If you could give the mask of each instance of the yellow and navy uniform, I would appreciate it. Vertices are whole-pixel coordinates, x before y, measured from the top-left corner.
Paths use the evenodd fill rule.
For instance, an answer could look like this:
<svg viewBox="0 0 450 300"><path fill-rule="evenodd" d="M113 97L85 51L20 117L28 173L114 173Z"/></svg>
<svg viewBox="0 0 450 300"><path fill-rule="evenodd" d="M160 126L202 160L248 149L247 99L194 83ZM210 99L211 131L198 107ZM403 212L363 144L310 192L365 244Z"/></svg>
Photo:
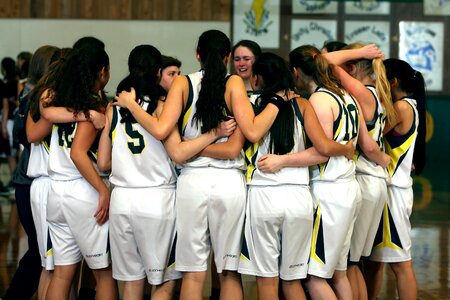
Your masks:
<svg viewBox="0 0 450 300"><path fill-rule="evenodd" d="M353 139L356 144L357 138L358 140L360 118L357 104L354 98L347 93L345 93L343 99L337 95L326 89L320 87L315 91L326 93L333 97L336 101L339 107L339 113L333 125L333 140L339 143L344 144ZM327 162L317 165L311 167L311 181L337 181L341 179L345 179L354 178L355 172L355 162L346 158L345 156L335 156L329 158Z"/></svg>
<svg viewBox="0 0 450 300"><path fill-rule="evenodd" d="M114 107L110 134L112 144L112 167L110 181L114 186L118 186L130 188L151 187L174 186L176 181L176 175L172 162L161 141L157 140L138 123L129 121L121 122L122 118L119 112L119 108ZM146 109L147 103L144 103L143 109Z"/></svg>

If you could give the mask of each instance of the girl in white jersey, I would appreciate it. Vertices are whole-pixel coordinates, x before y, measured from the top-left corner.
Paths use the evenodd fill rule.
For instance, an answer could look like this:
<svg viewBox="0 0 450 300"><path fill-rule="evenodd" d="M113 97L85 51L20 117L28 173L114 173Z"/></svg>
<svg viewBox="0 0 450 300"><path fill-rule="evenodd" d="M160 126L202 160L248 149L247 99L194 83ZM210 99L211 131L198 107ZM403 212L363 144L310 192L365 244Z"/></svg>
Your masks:
<svg viewBox="0 0 450 300"><path fill-rule="evenodd" d="M109 266L108 231L107 223L109 200L109 190L96 170L96 164L91 160L96 158L96 147L91 147L98 132L90 122L53 124L51 140L48 172L52 181L47 206L47 217L53 248L55 270L47 292L47 299L68 299L70 286L82 257L93 271L97 284L97 298L110 299L116 296L116 289ZM63 49L60 59L50 68L45 81L48 85L46 97L42 103L43 111L50 106L61 106L70 109L75 115L81 112L85 115L89 115L89 109L104 111L107 101L99 94L109 78L109 59L104 49L89 49L89 53L72 49Z"/></svg>
<svg viewBox="0 0 450 300"><path fill-rule="evenodd" d="M324 297L328 299L339 298L351 298L352 291L346 274L347 258L359 194L359 187L355 178L355 162L343 156L329 157L327 162L311 167L311 186L316 209L311 255L308 273L310 277L308 284L309 291L313 299ZM327 137L337 142L343 143L358 139L360 118L358 104L342 87L333 75L326 60L315 47L306 45L295 49L289 55L291 67L293 68L297 87L301 90L311 93L310 101L315 110L324 131ZM332 289L328 284L326 279L331 279ZM339 220L339 226L336 226L335 220Z"/></svg>
<svg viewBox="0 0 450 300"><path fill-rule="evenodd" d="M347 91L356 98L361 108L368 131L371 137L382 150L383 148L383 131L385 122L391 123L396 119L391 99L389 82L386 77L386 73L381 54L373 60L364 58L368 49L375 45L365 45L358 42L344 47L342 51L337 51L326 54L327 61L334 64L333 71ZM367 299L367 289L363 275L358 265L362 257L368 257L371 252L378 225L387 196L387 187L386 183L387 173L385 169L387 165L379 165L371 160L362 152L361 148L357 146L356 163L356 178L362 191L361 205L358 211L352 236L349 258L349 264L347 273L353 292L353 299ZM387 158L385 163L389 163L389 156L381 152Z"/></svg>
<svg viewBox="0 0 450 300"><path fill-rule="evenodd" d="M376 299L381 287L383 263L389 263L396 277L399 299L417 299L417 286L411 259L411 239L410 235L411 227L409 218L412 212L413 196L411 170L418 174L423 170L425 163L425 137L426 129L425 116L426 112L425 101L425 84L422 74L413 69L407 62L397 59L388 59L384 61L386 73L391 85L391 92L397 117L393 123L387 123L384 130L387 153L392 157L388 169L389 176L388 183L388 197L375 241L373 251L370 259L376 262L372 264L372 272L371 277L368 281L369 287L369 299Z"/></svg>
<svg viewBox="0 0 450 300"><path fill-rule="evenodd" d="M230 299L242 299L242 289L236 272L240 249L240 235L242 229L246 190L242 170L244 166L243 158L239 154L242 150L243 136L252 141L258 141L271 125L278 111L277 107L271 103L256 118L246 94L245 87L240 76L227 76L226 65L229 60L231 50L230 41L224 33L216 30L208 30L200 36L197 51L197 57L204 69L187 77L183 76L176 78L170 90L159 118L151 116L136 103L134 89L129 93L123 92L116 97L118 105L128 108L139 123L156 138L163 139L171 132L180 118L180 134L186 138L192 138L217 126L219 122L232 114L236 120L238 128L226 141L212 144L200 153L199 157L184 164L177 186L177 229L179 236L177 243L188 244L177 247L177 268L184 271L181 295L181 299L201 299L207 266L206 262L210 246L210 239L215 251L217 268L220 275L222 297ZM201 205L202 212L195 210L193 204L198 205L205 201L211 202L210 206L215 212L207 218L206 205ZM189 230L186 224L192 224L192 216L197 220L196 230ZM184 215L184 222L180 220L178 212ZM207 220L214 220L209 226ZM189 242L196 238L196 244ZM183 237L180 228L186 233ZM191 203L194 198L200 200ZM222 209L220 203L226 204ZM209 190L212 194L204 193ZM180 249L185 253L178 253Z"/></svg>
<svg viewBox="0 0 450 300"><path fill-rule="evenodd" d="M173 164L162 143L143 129L126 109L111 106L107 112L107 126L102 134L99 155L99 168L111 171L110 182L115 186L111 195L110 218L110 236L114 278L124 281L123 299L143 298L145 278L146 276L149 283L156 286L152 299L172 299L176 279L181 278L181 274L174 269L175 211L175 188L176 176ZM141 106L150 114L154 114L163 102L159 101L165 93L157 83L157 76L160 70L162 61L160 52L152 45L139 45L132 50L129 57L129 75L119 83L117 91L128 90L134 87ZM200 142L194 141L176 144L177 159L184 160L193 156L221 136L215 131L202 137Z"/></svg>
<svg viewBox="0 0 450 300"><path fill-rule="evenodd" d="M29 83L36 85L28 96L29 98L29 112L27 115L26 130L27 138L31 145L30 155L27 173L29 177L34 178L31 188L31 195L30 199L38 240L39 248L42 260L42 271L38 291L38 299L45 299L46 292L54 267L52 253L52 246L50 238L48 235L47 212L47 200L50 187L50 179L48 175L48 161L50 142L50 137L52 122L59 123L67 123L75 121L86 121L86 117L83 112L75 115L64 107L49 107L42 111L44 115L39 114L42 107L41 103L46 101L48 88L44 81L37 82L45 73L51 63L60 58L60 49L52 46L42 46L34 53L30 63ZM94 111L89 111L90 120L95 122L97 128L102 128L104 125L104 115Z"/></svg>
<svg viewBox="0 0 450 300"><path fill-rule="evenodd" d="M283 293L286 299L306 299L299 279L306 278L313 222L313 203L309 190L309 178L308 169L304 167L287 167L271 162L278 155L297 156L299 152L305 152L306 145L305 132L310 136L313 143L317 143L322 151L326 150L328 155L335 154L353 156L354 147L352 143L341 145L326 138L312 108L307 101L293 92L295 88L291 72L282 58L272 53L263 53L253 64L253 87L262 93L254 96L256 112L261 110L269 103L275 103L279 108L279 113L269 132L258 142L246 147L245 154L248 162L247 173L247 182L250 186L247 205L244 243L242 249L239 273L257 275L257 286L260 299L273 299L278 297L278 278L281 278ZM309 159L309 164L318 163L321 156L317 153Z"/></svg>

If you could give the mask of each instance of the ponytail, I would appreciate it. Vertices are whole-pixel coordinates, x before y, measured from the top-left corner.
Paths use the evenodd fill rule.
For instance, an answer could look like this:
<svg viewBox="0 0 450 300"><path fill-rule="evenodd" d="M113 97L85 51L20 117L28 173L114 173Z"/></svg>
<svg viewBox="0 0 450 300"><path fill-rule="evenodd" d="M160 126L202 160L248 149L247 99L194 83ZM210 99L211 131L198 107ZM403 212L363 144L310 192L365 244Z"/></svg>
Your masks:
<svg viewBox="0 0 450 300"><path fill-rule="evenodd" d="M223 32L216 30L207 30L199 38L197 50L203 69L203 75L201 89L196 104L196 112L193 117L193 120L202 125L202 132L206 132L218 126L221 121L225 120L227 106L224 99L227 71L225 61L226 57L230 55L231 49L230 40Z"/></svg>
<svg viewBox="0 0 450 300"><path fill-rule="evenodd" d="M256 100L256 115L265 109L268 103L275 103L279 110L276 118L270 129L269 153L282 155L291 152L295 144L294 137L294 120L295 116L292 106L292 101L287 101L276 94L284 90L284 95L288 95L289 90L294 90L295 86L291 73L285 61L280 57L273 53L262 53L259 58L255 60L252 69L254 74L262 77L263 86L260 97Z"/></svg>
<svg viewBox="0 0 450 300"><path fill-rule="evenodd" d="M316 84L329 90L343 99L344 93L341 84L333 74L330 66L325 58L321 54L319 50L313 46L309 45L304 45L292 50L289 55L289 59L291 68L299 68L306 75L312 78L312 79Z"/></svg>
<svg viewBox="0 0 450 300"><path fill-rule="evenodd" d="M417 104L416 106L419 118L419 123L415 145L413 159L416 174L420 174L423 170L425 166L426 156L426 92L424 79L421 73L415 70L405 61L391 58L384 61L386 69L386 75L389 80L397 77L398 84L398 88L406 93L410 97L416 100Z"/></svg>
<svg viewBox="0 0 450 300"><path fill-rule="evenodd" d="M396 115L391 96L390 83L386 76L386 70L383 62L380 57L372 60L372 68L375 75L376 90L384 107L386 114L387 122L391 124L395 124Z"/></svg>
<svg viewBox="0 0 450 300"><path fill-rule="evenodd" d="M212 50L208 55L204 63L204 74L202 80L202 84L198 99L196 103L196 112L193 118L196 122L201 122L202 126L202 131L206 132L218 126L221 121L225 120L226 103L224 98L227 70L222 58L217 51Z"/></svg>
<svg viewBox="0 0 450 300"><path fill-rule="evenodd" d="M413 158L413 162L415 167L415 173L420 174L423 170L425 166L426 154L426 93L424 79L421 73L417 71L415 71L413 82L414 90L412 96L417 102L417 107L419 118L418 134L416 140Z"/></svg>

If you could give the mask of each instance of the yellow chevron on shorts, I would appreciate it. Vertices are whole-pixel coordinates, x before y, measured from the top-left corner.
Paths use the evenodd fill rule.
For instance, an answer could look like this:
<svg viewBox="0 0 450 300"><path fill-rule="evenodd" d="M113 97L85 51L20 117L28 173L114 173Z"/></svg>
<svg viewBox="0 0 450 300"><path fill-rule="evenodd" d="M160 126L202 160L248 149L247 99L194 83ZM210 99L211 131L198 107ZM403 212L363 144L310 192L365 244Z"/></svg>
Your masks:
<svg viewBox="0 0 450 300"><path fill-rule="evenodd" d="M319 233L321 220L321 215L320 200L317 208L316 217L314 221L313 227L313 231L311 247L310 257L319 263L325 266L325 262L318 256L316 251L316 247L318 240Z"/></svg>
<svg viewBox="0 0 450 300"><path fill-rule="evenodd" d="M49 257L53 255L53 249L50 249L46 251L46 257Z"/></svg>
<svg viewBox="0 0 450 300"><path fill-rule="evenodd" d="M245 255L241 253L240 256L241 259L248 262L251 260L245 256Z"/></svg>
<svg viewBox="0 0 450 300"><path fill-rule="evenodd" d="M167 267L168 271L170 269L174 269L176 264L174 261L173 263L168 266Z"/></svg>
<svg viewBox="0 0 450 300"><path fill-rule="evenodd" d="M384 207L383 216L383 235L382 242L375 246L374 248L377 249L386 248L384 247L391 248L397 250L401 250L402 248L393 243L391 237L391 233L389 221L388 204L387 206L387 202Z"/></svg>

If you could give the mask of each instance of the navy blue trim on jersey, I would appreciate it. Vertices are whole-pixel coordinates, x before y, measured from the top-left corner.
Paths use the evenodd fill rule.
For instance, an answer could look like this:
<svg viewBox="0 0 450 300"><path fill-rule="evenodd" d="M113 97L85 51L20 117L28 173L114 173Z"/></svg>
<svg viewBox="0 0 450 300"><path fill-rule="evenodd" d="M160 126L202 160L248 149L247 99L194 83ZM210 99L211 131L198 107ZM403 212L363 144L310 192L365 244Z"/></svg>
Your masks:
<svg viewBox="0 0 450 300"><path fill-rule="evenodd" d="M118 109L120 109L116 107L113 109L111 125L110 129L109 134L110 139L112 140L112 134L115 129L118 122Z"/></svg>
<svg viewBox="0 0 450 300"><path fill-rule="evenodd" d="M193 87L192 82L189 76L190 75L186 75L186 78L188 82L189 87L188 88L188 97L186 105L183 110L178 121L178 128L181 136L183 136L184 135L183 122L184 117L187 112L191 106L193 102Z"/></svg>

